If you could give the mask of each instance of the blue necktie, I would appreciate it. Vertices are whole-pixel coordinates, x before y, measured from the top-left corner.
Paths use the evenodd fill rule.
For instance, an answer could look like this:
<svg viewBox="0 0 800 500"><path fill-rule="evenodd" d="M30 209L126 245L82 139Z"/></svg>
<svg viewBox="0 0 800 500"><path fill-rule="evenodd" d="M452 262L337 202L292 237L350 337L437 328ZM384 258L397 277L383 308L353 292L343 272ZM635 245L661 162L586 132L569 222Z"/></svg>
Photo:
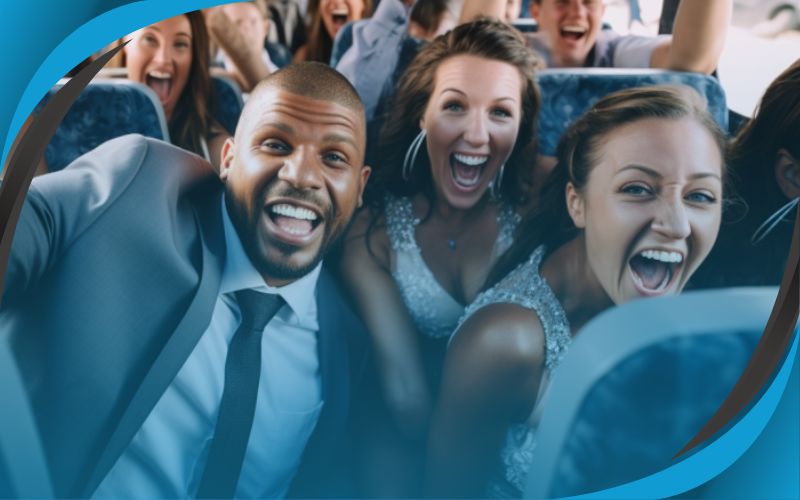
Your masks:
<svg viewBox="0 0 800 500"><path fill-rule="evenodd" d="M209 454L197 494L197 498L232 498L236 490L255 413L261 367L261 341L264 328L284 303L281 296L261 293L251 290L241 290L234 293L241 312L242 320L230 343L226 359L224 388L214 435Z"/></svg>

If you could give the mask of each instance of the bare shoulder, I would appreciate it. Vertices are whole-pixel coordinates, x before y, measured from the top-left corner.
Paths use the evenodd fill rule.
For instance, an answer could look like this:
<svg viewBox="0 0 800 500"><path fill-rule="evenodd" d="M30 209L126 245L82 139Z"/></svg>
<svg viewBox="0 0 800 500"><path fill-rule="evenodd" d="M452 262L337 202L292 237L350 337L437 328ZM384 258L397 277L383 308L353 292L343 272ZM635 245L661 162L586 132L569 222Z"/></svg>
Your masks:
<svg viewBox="0 0 800 500"><path fill-rule="evenodd" d="M481 364L489 364L491 369L497 369L510 375L519 372L538 375L544 359L544 335L542 326L538 316L535 312L515 304L505 303L489 304L480 309L467 319L455 333L450 349L455 357L461 353L469 357L469 353L482 358Z"/></svg>

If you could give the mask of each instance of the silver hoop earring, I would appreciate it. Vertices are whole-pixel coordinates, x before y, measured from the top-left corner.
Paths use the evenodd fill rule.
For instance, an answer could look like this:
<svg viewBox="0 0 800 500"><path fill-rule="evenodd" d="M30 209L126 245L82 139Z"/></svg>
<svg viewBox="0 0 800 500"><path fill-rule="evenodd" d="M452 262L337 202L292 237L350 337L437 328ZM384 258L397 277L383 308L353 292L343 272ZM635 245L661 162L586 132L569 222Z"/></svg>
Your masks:
<svg viewBox="0 0 800 500"><path fill-rule="evenodd" d="M766 219L753 234L751 238L751 244L755 246L759 244L791 211L796 206L800 205L800 197L791 200Z"/></svg>
<svg viewBox="0 0 800 500"><path fill-rule="evenodd" d="M419 150L422 145L425 141L426 135L426 129L421 129L419 133L411 143L405 156L402 168L402 179L409 182L411 176L411 172L416 161Z"/></svg>
<svg viewBox="0 0 800 500"><path fill-rule="evenodd" d="M500 168L494 180L491 182L490 191L491 196L495 199L499 199L501 191L500 191L504 173L505 163L503 163Z"/></svg>

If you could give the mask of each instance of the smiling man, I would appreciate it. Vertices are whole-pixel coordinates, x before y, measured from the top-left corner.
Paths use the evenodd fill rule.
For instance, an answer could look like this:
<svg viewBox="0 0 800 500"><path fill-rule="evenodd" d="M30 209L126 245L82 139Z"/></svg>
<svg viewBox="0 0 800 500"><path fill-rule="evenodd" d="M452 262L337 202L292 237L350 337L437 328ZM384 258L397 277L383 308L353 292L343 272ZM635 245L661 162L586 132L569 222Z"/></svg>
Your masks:
<svg viewBox="0 0 800 500"><path fill-rule="evenodd" d="M529 44L544 60L548 67L586 67L657 68L705 73L710 74L716 68L725 40L732 13L732 0L685 0L680 3L673 27L673 34L656 37L632 36L622 36L610 30L602 30L602 18L605 11L605 0L531 0L531 13L538 23L538 32L528 35ZM498 6L505 4L500 0L486 0Z"/></svg>
<svg viewBox="0 0 800 500"><path fill-rule="evenodd" d="M359 204L370 170L363 162L365 143L364 111L356 93L343 77L324 65L311 63L289 67L270 76L255 89L245 107L234 138L226 143L218 179L208 162L172 146L134 135L108 142L61 171L34 180L18 223L6 277L0 323L10 338L30 393L57 493L61 496L130 497L282 497L289 489L317 496L331 493L321 476L335 475L351 383L363 359L361 328L321 266L321 259L345 229Z"/></svg>

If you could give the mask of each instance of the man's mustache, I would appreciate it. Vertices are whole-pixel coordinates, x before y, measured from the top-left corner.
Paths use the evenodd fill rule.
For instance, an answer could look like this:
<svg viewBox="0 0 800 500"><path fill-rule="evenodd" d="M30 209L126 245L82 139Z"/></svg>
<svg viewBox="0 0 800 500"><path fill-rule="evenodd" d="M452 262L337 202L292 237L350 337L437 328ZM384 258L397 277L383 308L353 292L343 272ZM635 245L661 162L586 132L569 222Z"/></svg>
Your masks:
<svg viewBox="0 0 800 500"><path fill-rule="evenodd" d="M274 186L268 186L262 197L262 207L267 200L273 198L281 198L292 199L312 205L317 208L322 215L324 221L332 220L335 214L333 204L322 198L315 190L305 189L298 189L286 183L282 183Z"/></svg>

